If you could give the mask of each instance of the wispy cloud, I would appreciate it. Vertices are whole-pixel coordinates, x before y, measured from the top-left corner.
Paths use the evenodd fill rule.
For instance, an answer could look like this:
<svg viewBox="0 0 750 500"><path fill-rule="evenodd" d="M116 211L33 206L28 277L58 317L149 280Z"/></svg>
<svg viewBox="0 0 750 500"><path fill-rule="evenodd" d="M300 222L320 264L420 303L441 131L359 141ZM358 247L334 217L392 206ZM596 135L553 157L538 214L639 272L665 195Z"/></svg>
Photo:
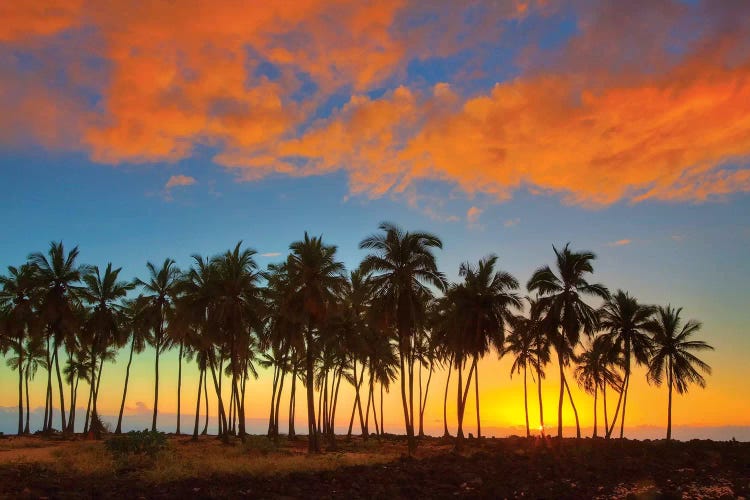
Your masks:
<svg viewBox="0 0 750 500"><path fill-rule="evenodd" d="M273 257L277 257L283 255L279 252L266 252L268 253L264 253L260 254L260 257L264 257L268 258Z"/></svg>
<svg viewBox="0 0 750 500"><path fill-rule="evenodd" d="M632 243L632 239L621 239L619 240L607 243L607 246L614 247L624 246L628 245Z"/></svg>
<svg viewBox="0 0 750 500"><path fill-rule="evenodd" d="M478 223L479 218L484 210L479 208L480 207L472 206L467 210L466 216L467 222L472 225Z"/></svg>
<svg viewBox="0 0 750 500"><path fill-rule="evenodd" d="M183 186L189 186L198 183L194 177L180 174L178 175L173 175L170 177L165 185L165 189L170 189L174 187Z"/></svg>
<svg viewBox="0 0 750 500"><path fill-rule="evenodd" d="M503 225L505 226L503 227L509 228L517 226L520 222L520 218L513 218L505 221Z"/></svg>

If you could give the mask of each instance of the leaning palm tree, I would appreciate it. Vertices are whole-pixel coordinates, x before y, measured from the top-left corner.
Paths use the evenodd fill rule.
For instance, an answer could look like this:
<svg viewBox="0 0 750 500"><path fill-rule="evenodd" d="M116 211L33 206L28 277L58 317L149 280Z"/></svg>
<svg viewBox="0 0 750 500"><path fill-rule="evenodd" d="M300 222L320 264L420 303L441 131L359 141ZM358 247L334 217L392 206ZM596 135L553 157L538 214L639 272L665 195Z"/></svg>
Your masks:
<svg viewBox="0 0 750 500"><path fill-rule="evenodd" d="M569 358L567 354L579 343L581 330L591 336L597 327L598 321L596 310L583 300L582 296L607 299L609 295L607 288L600 284L590 284L586 279L586 275L593 273L592 261L597 257L590 251L572 252L568 243L560 252L554 246L558 275L547 265L536 270L527 284L528 291L539 293L539 307L544 311L542 320L545 328L551 334L558 356L560 379L560 386L558 406L558 437L562 439L562 409L566 384L565 367ZM576 430L580 438L580 429Z"/></svg>
<svg viewBox="0 0 750 500"><path fill-rule="evenodd" d="M292 290L290 301L296 305L291 308L301 312L305 332L304 339L305 365L305 383L307 394L308 418L308 452L313 453L321 452L316 429L316 422L314 388L314 362L320 342L321 328L337 301L341 291L345 285L344 265L336 259L337 246L325 245L321 237L310 237L306 232L303 239L290 244L291 253L287 260L286 266Z"/></svg>
<svg viewBox="0 0 750 500"><path fill-rule="evenodd" d="M623 438L626 406L631 370L631 359L635 359L637 365L646 365L650 356L651 342L645 328L655 311L654 307L641 304L626 292L619 290L607 300L600 310L600 327L604 330L610 344L616 353L622 357L624 373L622 386L617 389L620 393L612 424L605 423L607 439L611 436L617 421L618 413L621 408L620 438Z"/></svg>
<svg viewBox="0 0 750 500"><path fill-rule="evenodd" d="M604 397L605 421L605 428L607 427L606 398L606 386L621 388L622 379L613 368L613 351L610 339L604 335L600 335L591 342L589 347L576 357L577 364L575 374L578 384L588 393L594 395L594 410L593 433L592 437L596 438L598 434L597 412L598 395L601 388Z"/></svg>
<svg viewBox="0 0 750 500"><path fill-rule="evenodd" d="M711 367L706 363L697 357L694 353L714 349L704 341L690 339L701 329L701 323L691 319L683 325L680 316L682 308L658 307L655 317L645 328L653 335L653 355L649 364L649 369L647 374L649 382L659 386L666 376L668 389L668 419L666 440L671 440L672 420L672 393L674 388L680 394L686 393L690 384L696 384L703 389L706 385L706 380L700 372L711 375Z"/></svg>
<svg viewBox="0 0 750 500"><path fill-rule="evenodd" d="M135 284L143 289L149 302L144 314L148 315L151 334L149 340L155 351L155 373L154 404L151 430L156 432L158 409L159 370L159 359L161 354L170 347L166 333L166 327L172 315L175 296L178 290L178 285L181 275L174 260L167 258L159 269L152 263L147 261L147 268L149 272L148 282L137 278Z"/></svg>
<svg viewBox="0 0 750 500"><path fill-rule="evenodd" d="M49 406L49 410L43 430L50 430L52 426L52 366L56 368L60 397L60 404L62 429L66 430L65 407L62 379L59 366L58 347L64 343L66 338L76 333L76 318L72 308L75 299L76 285L86 268L78 265L76 261L79 253L77 246L66 253L62 242L51 242L48 254L34 253L28 256L30 264L36 268L35 281L40 290L39 316L46 329L48 352L47 364L48 368L47 390Z"/></svg>
<svg viewBox="0 0 750 500"><path fill-rule="evenodd" d="M416 444L414 438L414 372L413 368L414 360L412 345L416 326L425 315L426 304L432 293L428 286L433 286L440 290L444 290L448 287L444 276L438 269L433 249L442 249L442 242L437 236L424 232L408 232L390 223L382 222L378 228L383 232L369 236L360 242L359 248L373 251L361 263L361 270L367 274L372 272L372 282L376 298L383 303L389 322L394 328L398 340L401 392L409 454L415 450Z"/></svg>

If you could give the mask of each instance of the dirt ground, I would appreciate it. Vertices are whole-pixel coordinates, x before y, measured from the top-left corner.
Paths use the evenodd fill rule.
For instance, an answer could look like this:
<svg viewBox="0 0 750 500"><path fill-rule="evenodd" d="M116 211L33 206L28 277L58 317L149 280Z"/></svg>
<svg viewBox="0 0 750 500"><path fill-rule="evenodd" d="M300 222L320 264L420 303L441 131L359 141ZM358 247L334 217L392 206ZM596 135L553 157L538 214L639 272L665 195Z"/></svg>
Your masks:
<svg viewBox="0 0 750 500"><path fill-rule="evenodd" d="M153 459L147 457L113 458L101 441L36 437L0 438L0 497L7 498L242 498L448 498L465 497L494 498L750 498L750 443L701 441L681 442L581 439L551 440L518 438L467 440L460 453L455 452L453 440L433 438L421 439L415 458L407 457L404 437L337 439L337 449L307 457L305 437L291 442L282 437L277 445L263 436L250 436L244 444L236 439L226 445L214 437L203 437L196 442L184 437L170 437L168 448Z"/></svg>

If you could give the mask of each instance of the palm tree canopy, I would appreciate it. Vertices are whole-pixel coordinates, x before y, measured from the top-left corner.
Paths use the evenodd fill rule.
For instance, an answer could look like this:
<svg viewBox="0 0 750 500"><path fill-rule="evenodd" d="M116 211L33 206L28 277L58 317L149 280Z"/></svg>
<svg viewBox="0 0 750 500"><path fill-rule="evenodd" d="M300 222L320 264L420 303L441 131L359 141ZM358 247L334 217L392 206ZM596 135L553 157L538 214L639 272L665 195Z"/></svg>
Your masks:
<svg viewBox="0 0 750 500"><path fill-rule="evenodd" d="M555 344L560 345L562 340L572 346L578 345L581 330L589 335L593 334L598 324L597 311L583 300L582 296L597 297L605 300L610 296L607 288L600 284L590 284L585 276L594 272L592 262L596 257L591 251L572 252L567 243L561 251L553 246L556 257L557 274L548 266L541 267L534 272L527 285L527 290L539 293L539 305L545 312L544 321L551 332L561 328L562 338Z"/></svg>
<svg viewBox="0 0 750 500"><path fill-rule="evenodd" d="M638 364L644 364L648 362L652 345L646 329L656 308L638 303L637 299L619 289L614 295L610 296L600 310L600 328L606 331L605 335L616 352L625 355L632 355Z"/></svg>
<svg viewBox="0 0 750 500"><path fill-rule="evenodd" d="M701 322L690 320L683 324L680 315L682 308L673 308L669 306L658 308L654 319L646 325L646 329L652 334L654 343L653 356L649 364L648 380L657 385L661 384L665 373L669 378L670 365L672 372L672 386L679 394L686 393L690 384L695 384L702 388L706 387L706 381L701 372L711 375L711 367L706 363L697 357L694 353L715 349L705 342L691 339L701 328Z"/></svg>

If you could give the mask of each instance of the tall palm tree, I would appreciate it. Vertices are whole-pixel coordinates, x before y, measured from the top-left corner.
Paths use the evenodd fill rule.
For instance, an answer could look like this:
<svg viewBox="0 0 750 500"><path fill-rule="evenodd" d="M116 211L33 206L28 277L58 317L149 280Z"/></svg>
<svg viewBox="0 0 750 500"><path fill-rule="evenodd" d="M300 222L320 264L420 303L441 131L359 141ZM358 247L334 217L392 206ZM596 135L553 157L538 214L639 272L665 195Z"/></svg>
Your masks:
<svg viewBox="0 0 750 500"><path fill-rule="evenodd" d="M494 347L501 354L505 340L505 324L512 319L511 308L519 308L521 304L519 298L513 291L518 288L518 281L507 272L496 270L497 256L491 255L483 259L475 266L463 262L458 273L465 280L454 289L452 297L456 304L460 320L458 333L462 338L462 350L461 357L469 357L473 359L465 391L469 389L472 371L474 376L477 415L478 437L481 437L481 430L479 406L479 384L478 361ZM459 415L464 413L467 391L460 402ZM457 438L461 439L463 435L460 431Z"/></svg>
<svg viewBox="0 0 750 500"><path fill-rule="evenodd" d="M606 423L606 437L610 437L617 421L618 413L621 409L620 439L623 437L624 431L625 414L631 370L631 359L635 359L637 365L644 365L648 363L651 347L651 341L645 328L655 311L654 307L641 304L626 292L619 290L607 300L600 310L600 327L605 331L610 344L617 353L622 356L624 372L623 383L618 389L620 394L611 426Z"/></svg>
<svg viewBox="0 0 750 500"><path fill-rule="evenodd" d="M535 270L526 287L531 292L537 292L539 296L538 302L543 311L543 324L552 337L552 342L557 351L560 377L560 386L558 408L558 437L562 439L562 409L566 384L565 367L568 361L567 353L579 343L581 330L589 335L593 335L598 323L597 311L585 302L581 296L607 299L609 295L607 288L600 284L590 284L586 279L587 275L593 273L592 261L597 257L590 251L572 252L567 244L560 252L553 246L556 257L557 276L548 265Z"/></svg>
<svg viewBox="0 0 750 500"><path fill-rule="evenodd" d="M433 249L442 249L442 242L437 236L424 232L408 232L390 223L384 222L379 225L380 233L369 236L360 242L359 248L373 251L361 263L362 271L367 274L372 273L372 282L377 300L382 301L390 322L395 328L398 341L401 392L405 423L408 439L408 448L410 455L415 449L413 391L414 373L413 338L416 326L425 314L426 302L432 295L429 285L444 291L448 286L444 276L438 269Z"/></svg>
<svg viewBox="0 0 750 500"><path fill-rule="evenodd" d="M130 347L122 398L115 433L120 434L122 430L122 422L128 387L130 370L134 354L140 354L145 350L149 329L148 318L144 311L148 304L148 299L142 295L132 300L124 301L124 313L127 323L125 330L130 340Z"/></svg>
<svg viewBox="0 0 750 500"><path fill-rule="evenodd" d="M28 257L30 264L36 268L35 279L41 295L39 308L40 318L46 328L48 348L48 390L49 410L44 430L52 429L52 387L51 372L53 364L57 372L59 391L62 429L66 430L65 406L61 373L59 367L58 347L69 336L76 334L76 317L72 306L75 299L76 285L86 268L78 265L77 260L79 253L77 246L66 253L62 242L51 242L47 255L40 253L33 253Z"/></svg>
<svg viewBox="0 0 750 500"><path fill-rule="evenodd" d="M658 308L654 319L646 325L646 330L653 334L653 355L649 364L649 369L647 375L649 381L659 386L666 376L668 391L668 422L666 439L671 440L672 420L672 393L674 388L680 394L686 393L690 384L695 384L702 388L706 387L706 381L701 372L711 375L711 367L694 354L701 351L714 350L712 346L703 341L691 339L701 329L701 323L691 319L683 325L680 316L682 308L674 308L668 306Z"/></svg>
<svg viewBox="0 0 750 500"><path fill-rule="evenodd" d="M143 289L149 302L144 314L148 314L151 333L150 342L155 350L155 379L153 417L151 430L156 432L158 409L159 370L159 360L161 353L170 347L169 340L166 334L166 327L172 316L175 297L177 292L181 274L174 260L167 258L159 269L152 263L147 261L147 267L149 274L148 281L136 279L135 284Z"/></svg>
<svg viewBox="0 0 750 500"><path fill-rule="evenodd" d="M121 268L113 269L109 262L103 274L97 266L90 267L82 278L85 285L80 291L81 298L93 308L87 322L87 329L90 335L89 342L91 370L94 396L92 418L95 422L98 416L97 410L98 382L101 378L101 368L109 350L113 347L121 347L126 337L127 327L124 323L124 316L123 307L120 302L126 295L128 291L134 288L134 283L118 280ZM99 373L95 370L99 361Z"/></svg>
<svg viewBox="0 0 750 500"><path fill-rule="evenodd" d="M594 395L594 405L593 438L598 436L597 408L598 396L600 388L604 396L605 418L605 429L608 424L606 418L606 386L621 388L622 379L613 368L613 351L610 340L606 335L600 335L594 339L582 353L576 357L577 364L575 374L578 384L588 393Z"/></svg>
<svg viewBox="0 0 750 500"><path fill-rule="evenodd" d="M23 434L30 434L30 409L29 382L34 379L39 368L46 370L48 369L46 362L46 350L41 336L31 336L26 342L25 350L26 354L25 356L26 360L24 372L25 376L26 419Z"/></svg>
<svg viewBox="0 0 750 500"><path fill-rule="evenodd" d="M523 373L524 395L524 400L526 431L527 438L531 436L529 421L527 379L527 375L529 367L534 368L536 364L534 338L529 330L523 327L523 323L526 318L522 316L512 320L511 324L513 328L512 333L508 336L504 347L503 354L511 354L513 357L513 362L511 366L511 379L514 374Z"/></svg>
<svg viewBox="0 0 750 500"><path fill-rule="evenodd" d="M18 434L23 433L23 386L25 367L26 348L31 338L37 335L36 327L37 323L34 308L36 272L36 267L26 264L18 267L8 266L8 276L0 276L0 312L2 312L2 321L0 325L0 331L4 333L5 340L2 351L9 349L15 352L14 361L8 360L9 366L18 370L19 378L19 407Z"/></svg>
<svg viewBox="0 0 750 500"><path fill-rule="evenodd" d="M308 417L308 451L312 453L321 452L316 430L314 387L314 362L318 348L317 343L322 333L321 328L328 316L346 282L343 263L335 259L337 246L325 245L321 237L310 237L306 232L303 239L290 244L291 251L286 264L292 286L292 301L303 316L305 333L304 339L305 365Z"/></svg>

